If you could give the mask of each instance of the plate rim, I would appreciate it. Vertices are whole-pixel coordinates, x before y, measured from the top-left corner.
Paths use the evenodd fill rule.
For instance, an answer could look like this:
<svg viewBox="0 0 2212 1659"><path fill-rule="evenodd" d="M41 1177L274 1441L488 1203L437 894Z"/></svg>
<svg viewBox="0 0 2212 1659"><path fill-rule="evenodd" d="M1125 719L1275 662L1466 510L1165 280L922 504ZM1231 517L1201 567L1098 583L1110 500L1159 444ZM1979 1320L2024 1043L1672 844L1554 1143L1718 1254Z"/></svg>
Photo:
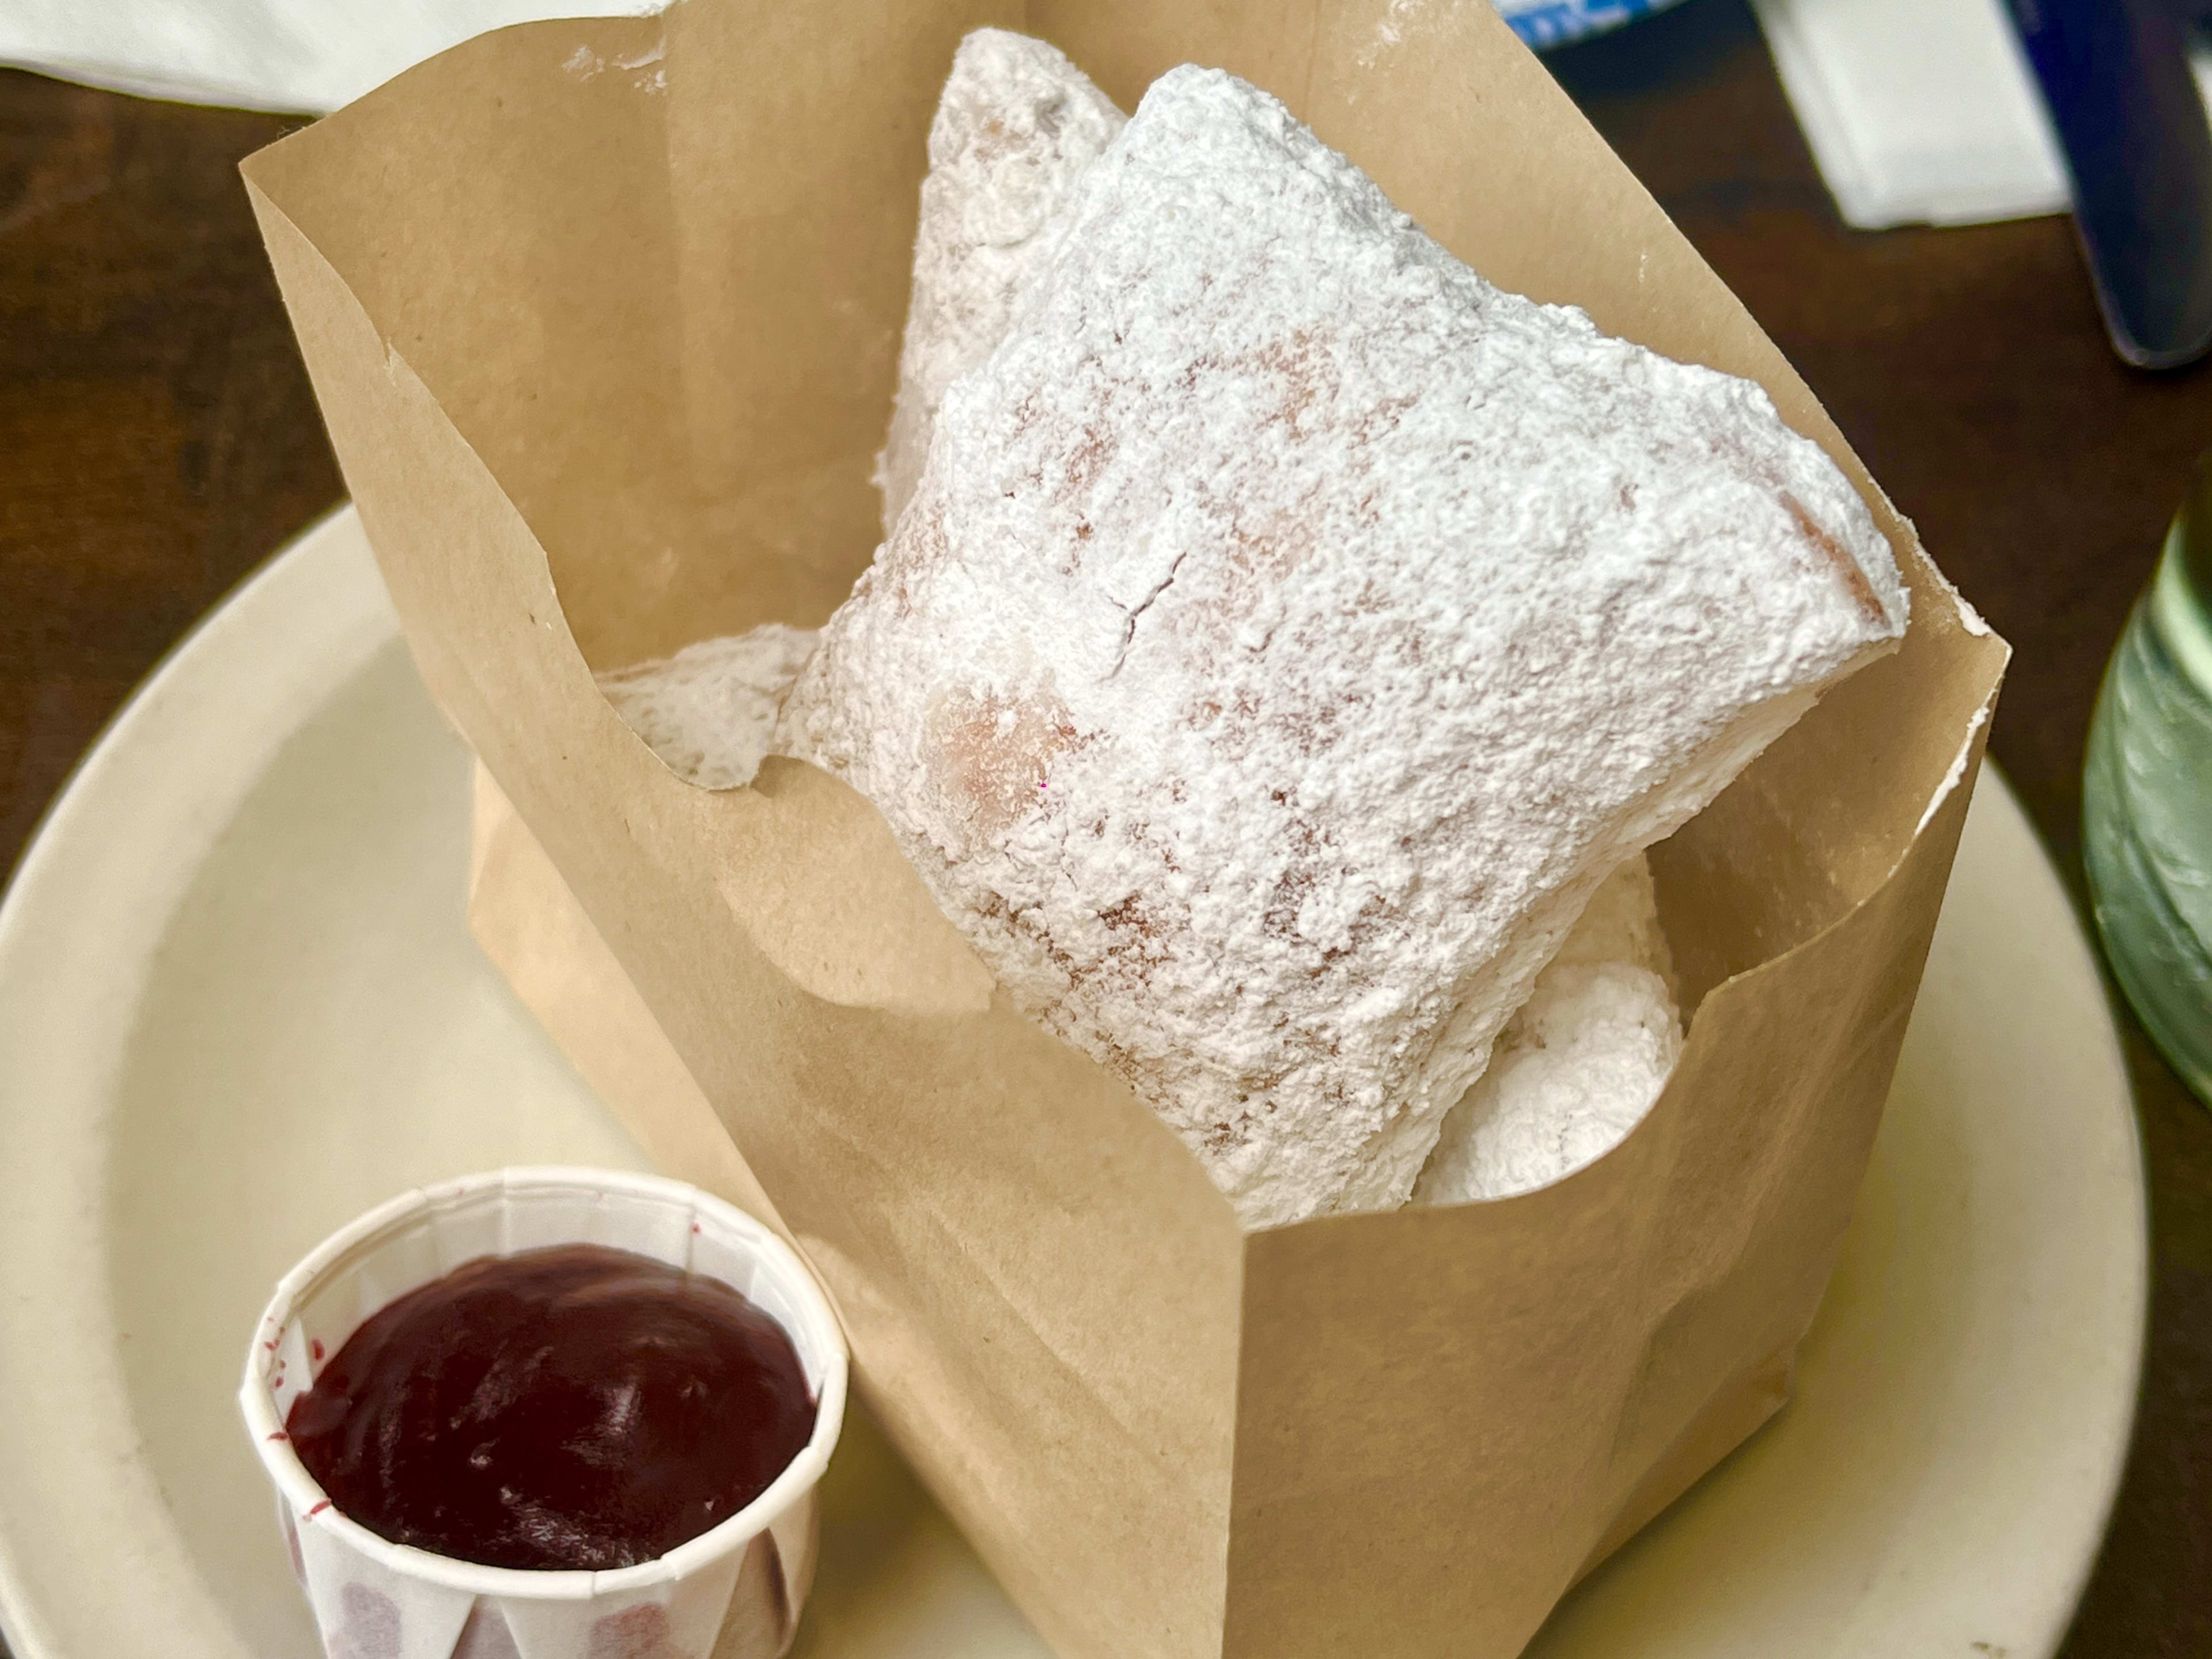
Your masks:
<svg viewBox="0 0 2212 1659"><path fill-rule="evenodd" d="M207 1629L206 1656L240 1652L217 1635L225 1622L180 1547L164 1553L176 1530L143 1461L128 1461L135 1439L119 1355L93 1335L114 1330L102 1245L69 1247L72 1226L98 1207L109 1182L106 1139L97 1127L79 1123L75 1158L43 1157L68 1138L40 1132L67 1119L69 1083L94 1095L83 1072L112 1072L121 1055L73 1055L66 1044L38 1044L40 1005L102 995L126 1008L118 1036L135 1024L135 987L72 957L67 945L78 921L88 884L72 884L73 865L115 878L97 886L94 906L115 928L103 962L118 957L112 938L148 945L126 964L141 982L185 886L247 791L312 709L283 703L283 691L342 684L398 633L398 619L371 562L344 557L365 536L351 502L342 502L276 549L191 627L117 709L46 806L0 894L0 1170L40 1168L30 1202L15 1188L0 1207L0 1286L27 1270L73 1295L80 1317L41 1331L21 1294L0 1298L0 1638L16 1659L76 1659L66 1645L46 1636L53 1618L25 1572L12 1538L46 1517L22 1512L18 1452L35 1417L20 1403L58 1369L76 1389L106 1401L111 1418L93 1429L101 1454L126 1459L109 1510L143 1512L141 1529L118 1536L126 1568L156 1576L150 1595L112 1598L116 1607L186 1652L179 1624ZM177 773L169 738L228 716L228 742L195 746L189 787L137 811L128 787L135 775ZM175 835L159 860L101 861L102 854L155 835ZM64 1110L41 1115L26 1109L58 1070ZM156 1619L146 1612L166 1592L178 1598ZM54 1346L27 1359L41 1336Z"/></svg>

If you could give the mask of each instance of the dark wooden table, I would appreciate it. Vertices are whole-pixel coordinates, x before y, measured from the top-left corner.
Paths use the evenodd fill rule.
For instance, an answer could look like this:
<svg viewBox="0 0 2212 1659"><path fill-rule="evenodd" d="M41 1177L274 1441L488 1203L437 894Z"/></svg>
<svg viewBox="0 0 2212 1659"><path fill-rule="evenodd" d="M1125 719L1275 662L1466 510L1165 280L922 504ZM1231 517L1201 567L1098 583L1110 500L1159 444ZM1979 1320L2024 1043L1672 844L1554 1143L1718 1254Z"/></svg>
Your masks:
<svg viewBox="0 0 2212 1659"><path fill-rule="evenodd" d="M2212 441L2212 369L2151 378L2125 370L2106 349L2068 223L2057 218L1972 229L1857 234L1842 228L1823 192L1743 0L1692 0L1675 13L1554 56L1555 70L1598 125L1802 370L1950 574L2018 649L1991 742L2077 895L2079 784L2085 730L2102 667L2199 449ZM154 661L254 565L343 492L234 168L238 158L295 125L283 118L139 101L0 70L0 868L9 867L76 760ZM2070 1659L2212 1654L2212 1116L2191 1099L2130 1020L2123 1023L2149 1160L2154 1248L2152 1332L2136 1440L2112 1529L2065 1650Z"/></svg>

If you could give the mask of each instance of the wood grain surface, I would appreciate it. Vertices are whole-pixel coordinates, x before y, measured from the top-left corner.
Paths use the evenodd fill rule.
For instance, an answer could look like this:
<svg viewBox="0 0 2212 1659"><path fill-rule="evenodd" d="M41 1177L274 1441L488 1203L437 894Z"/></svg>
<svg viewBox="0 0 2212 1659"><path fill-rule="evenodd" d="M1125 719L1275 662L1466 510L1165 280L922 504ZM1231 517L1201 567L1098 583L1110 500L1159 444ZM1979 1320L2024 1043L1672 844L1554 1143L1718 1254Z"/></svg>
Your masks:
<svg viewBox="0 0 2212 1659"><path fill-rule="evenodd" d="M2212 369L2151 377L2124 368L2106 347L2068 221L1859 234L1842 228L1820 185L1744 0L1691 0L1676 11L1552 58L1562 82L1803 373L1945 569L2018 650L1991 742L2079 898L2079 786L2085 732L2102 668L2200 448L2212 442ZM234 167L239 158L296 125L284 118L139 100L0 70L0 868L9 867L76 761L153 663L243 575L343 492ZM2112 1527L2064 1651L2069 1659L2151 1659L2212 1653L2212 1120L2124 1019L2151 1174L2154 1247L2152 1331L2136 1434Z"/></svg>

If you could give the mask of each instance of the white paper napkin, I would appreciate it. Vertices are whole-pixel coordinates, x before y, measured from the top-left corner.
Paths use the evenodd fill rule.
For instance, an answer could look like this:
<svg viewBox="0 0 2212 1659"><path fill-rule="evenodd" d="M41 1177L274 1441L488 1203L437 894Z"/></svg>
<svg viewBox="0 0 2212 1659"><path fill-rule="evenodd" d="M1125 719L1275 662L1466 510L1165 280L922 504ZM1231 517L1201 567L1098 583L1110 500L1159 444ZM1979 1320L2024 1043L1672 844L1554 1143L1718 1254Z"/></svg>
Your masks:
<svg viewBox="0 0 2212 1659"><path fill-rule="evenodd" d="M2021 50L1996 0L1752 0L1783 82L1825 182L1847 223L1869 230L1915 222L1955 225L2063 211L2069 194L2059 149Z"/></svg>
<svg viewBox="0 0 2212 1659"><path fill-rule="evenodd" d="M656 13L665 0L0 0L0 61L112 89L181 100L279 111L326 112L338 107L415 64L487 29L538 18Z"/></svg>

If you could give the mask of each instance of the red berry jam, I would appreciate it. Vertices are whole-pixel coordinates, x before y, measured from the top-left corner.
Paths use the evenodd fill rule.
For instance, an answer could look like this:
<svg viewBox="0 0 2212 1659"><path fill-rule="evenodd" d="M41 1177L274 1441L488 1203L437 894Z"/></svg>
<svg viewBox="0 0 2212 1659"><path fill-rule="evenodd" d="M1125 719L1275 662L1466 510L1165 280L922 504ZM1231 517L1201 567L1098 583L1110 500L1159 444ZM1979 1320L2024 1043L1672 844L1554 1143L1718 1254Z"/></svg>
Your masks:
<svg viewBox="0 0 2212 1659"><path fill-rule="evenodd" d="M289 1410L286 1426L299 1457L338 1509L381 1537L461 1560L519 1569L615 1569L650 1560L723 1522L763 1492L811 1438L817 1409L791 1339L776 1322L728 1285L628 1252L579 1243L474 1261L388 1304L353 1334Z"/></svg>

